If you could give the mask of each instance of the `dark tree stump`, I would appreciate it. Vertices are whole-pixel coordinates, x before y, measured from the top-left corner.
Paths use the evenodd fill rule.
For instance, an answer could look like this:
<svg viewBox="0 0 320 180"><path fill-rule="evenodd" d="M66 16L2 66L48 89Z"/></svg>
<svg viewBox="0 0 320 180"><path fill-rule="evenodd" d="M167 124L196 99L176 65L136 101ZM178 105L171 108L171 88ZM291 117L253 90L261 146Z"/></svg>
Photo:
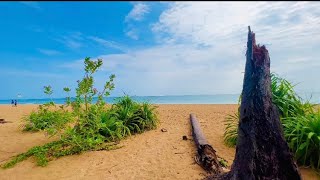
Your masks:
<svg viewBox="0 0 320 180"><path fill-rule="evenodd" d="M207 179L224 179L247 180L259 179L264 180L300 180L301 176L297 166L293 159L293 156L284 138L278 111L272 102L271 95L270 58L267 50L265 46L256 45L255 38L255 34L249 28L246 57L246 63L240 111L240 120L238 128L238 138L236 148L236 155L230 172L223 174L218 177L210 177Z"/></svg>
<svg viewBox="0 0 320 180"><path fill-rule="evenodd" d="M210 174L216 175L222 173L222 168L219 162L217 157L216 152L211 145L209 145L204 135L201 130L200 125L194 114L190 114L190 119L192 128L192 132L195 143L197 147L197 153L195 157L195 161L205 170Z"/></svg>

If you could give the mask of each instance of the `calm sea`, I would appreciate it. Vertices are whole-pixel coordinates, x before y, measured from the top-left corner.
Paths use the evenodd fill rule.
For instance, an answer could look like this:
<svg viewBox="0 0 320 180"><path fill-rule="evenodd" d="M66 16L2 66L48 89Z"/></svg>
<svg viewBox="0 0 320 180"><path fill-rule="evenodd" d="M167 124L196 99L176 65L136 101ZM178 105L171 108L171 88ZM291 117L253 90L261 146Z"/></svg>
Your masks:
<svg viewBox="0 0 320 180"><path fill-rule="evenodd" d="M239 94L223 94L221 95L193 95L171 96L132 96L133 99L139 102L147 102L155 104L237 104L238 102ZM19 99L18 97L18 104L42 104L50 101L50 99ZM312 96L308 94L298 94L304 99L308 99L313 103L320 104L320 93L312 93ZM62 104L65 102L65 98L56 98L52 100L57 104ZM109 97L105 99L107 103L114 103L117 98L118 97ZM0 100L0 104L11 104L11 99L7 100ZM97 99L92 100L95 102L96 100Z"/></svg>
<svg viewBox="0 0 320 180"><path fill-rule="evenodd" d="M240 95L233 94L235 95L194 95L172 96L132 96L133 99L139 102L147 102L155 104L237 104L239 96ZM50 101L50 99L49 98L43 99L21 99L17 98L18 104L42 104ZM54 98L53 101L57 104L61 104L65 103L65 98ZM105 99L107 103L114 103L118 97L107 97ZM0 104L11 104L11 99L7 100L0 100ZM93 102L96 102L97 99L94 99Z"/></svg>

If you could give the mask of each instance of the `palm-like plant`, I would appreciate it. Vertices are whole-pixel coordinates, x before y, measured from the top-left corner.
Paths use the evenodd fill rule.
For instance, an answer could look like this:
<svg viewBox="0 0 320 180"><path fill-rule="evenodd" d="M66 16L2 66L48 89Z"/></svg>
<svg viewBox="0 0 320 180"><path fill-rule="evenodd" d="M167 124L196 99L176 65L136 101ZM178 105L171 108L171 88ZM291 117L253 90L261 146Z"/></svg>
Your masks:
<svg viewBox="0 0 320 180"><path fill-rule="evenodd" d="M225 122L225 126L226 126L224 134L224 141L227 146L232 147L236 145L238 133L237 130L239 129L237 128L239 119L239 111L235 112L237 113L227 115L227 116L224 122Z"/></svg>
<svg viewBox="0 0 320 180"><path fill-rule="evenodd" d="M315 113L311 113L305 116L300 115L295 117L289 117L283 119L284 133L290 147L295 154L295 156L298 162L303 165L310 165L318 169L320 168L320 111Z"/></svg>
<svg viewBox="0 0 320 180"><path fill-rule="evenodd" d="M139 116L139 104L135 102L128 96L124 96L119 99L117 103L113 105L114 112L113 114L116 119L122 122L123 122L124 126L128 127L130 129L130 133L137 133L141 132L140 126L140 121L142 120Z"/></svg>
<svg viewBox="0 0 320 180"><path fill-rule="evenodd" d="M140 107L140 111L139 115L142 120L141 123L140 123L143 128L147 130L156 128L157 126L158 121L157 116L155 112L156 107L146 102L143 102Z"/></svg>
<svg viewBox="0 0 320 180"><path fill-rule="evenodd" d="M309 101L303 102L303 100L295 93L294 89L294 85L293 85L285 79L281 78L277 75L273 73L271 75L271 84L272 100L274 104L278 107L281 117L291 117L299 115L304 115L313 111L313 105L308 102Z"/></svg>
<svg viewBox="0 0 320 180"><path fill-rule="evenodd" d="M110 109L109 111L103 112L101 115L101 123L100 134L101 134L106 137L110 141L118 140L128 135L130 135L130 129L124 125L122 121L117 121L117 120L113 115L114 111L113 113Z"/></svg>
<svg viewBox="0 0 320 180"><path fill-rule="evenodd" d="M103 113L101 117L102 125L100 132L105 136L112 139L112 140L116 139L120 139L129 135L142 132L146 130L153 129L157 126L158 121L157 116L155 112L155 107L150 104L146 103L139 103L134 101L131 97L126 95L117 99L116 103L112 105L111 109Z"/></svg>

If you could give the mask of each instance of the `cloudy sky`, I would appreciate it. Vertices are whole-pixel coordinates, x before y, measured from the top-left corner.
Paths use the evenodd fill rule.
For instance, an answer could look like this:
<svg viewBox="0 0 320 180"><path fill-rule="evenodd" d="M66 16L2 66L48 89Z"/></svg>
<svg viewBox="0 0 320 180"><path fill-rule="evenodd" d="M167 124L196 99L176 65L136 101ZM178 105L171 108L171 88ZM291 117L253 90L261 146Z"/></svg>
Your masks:
<svg viewBox="0 0 320 180"><path fill-rule="evenodd" d="M40 98L44 97L42 90L43 85L52 85L54 92L54 97L65 97L61 88L68 86L72 88L76 87L76 81L82 78L83 61L86 56L93 59L102 58L104 62L103 69L96 75L96 87L100 88L111 73L116 75L116 88L110 95L117 96L126 93L132 95L186 95L209 94L240 94L242 87L245 57L247 30L248 24L256 34L257 43L266 44L271 60L271 71L298 84L295 90L303 92L320 92L319 78L320 74L320 2L137 2L0 2L0 41L0 79L2 87L0 91L0 99L8 99L16 97L19 92L25 98Z"/></svg>

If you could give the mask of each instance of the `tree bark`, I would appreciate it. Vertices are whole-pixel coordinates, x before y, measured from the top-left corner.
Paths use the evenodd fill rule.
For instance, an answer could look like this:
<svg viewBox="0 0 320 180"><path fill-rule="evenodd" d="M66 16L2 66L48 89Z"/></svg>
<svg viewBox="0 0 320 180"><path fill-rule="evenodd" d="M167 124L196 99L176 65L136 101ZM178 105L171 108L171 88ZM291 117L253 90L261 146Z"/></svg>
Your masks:
<svg viewBox="0 0 320 180"><path fill-rule="evenodd" d="M223 174L218 177L209 177L209 179L218 179L251 180L255 179L272 180L276 179L285 180L300 180L301 176L297 166L293 159L293 156L289 149L288 145L284 138L278 111L272 102L271 95L270 59L268 52L265 46L256 45L255 38L255 34L251 31L249 25L246 59L246 63L240 110L240 120L238 128L238 138L236 148L236 155L230 172Z"/></svg>
<svg viewBox="0 0 320 180"><path fill-rule="evenodd" d="M217 157L216 152L211 145L209 145L205 137L200 128L200 125L194 114L190 114L190 119L192 127L192 131L193 137L197 147L197 153L195 158L196 162L210 174L216 175L222 173L222 168L220 165Z"/></svg>

